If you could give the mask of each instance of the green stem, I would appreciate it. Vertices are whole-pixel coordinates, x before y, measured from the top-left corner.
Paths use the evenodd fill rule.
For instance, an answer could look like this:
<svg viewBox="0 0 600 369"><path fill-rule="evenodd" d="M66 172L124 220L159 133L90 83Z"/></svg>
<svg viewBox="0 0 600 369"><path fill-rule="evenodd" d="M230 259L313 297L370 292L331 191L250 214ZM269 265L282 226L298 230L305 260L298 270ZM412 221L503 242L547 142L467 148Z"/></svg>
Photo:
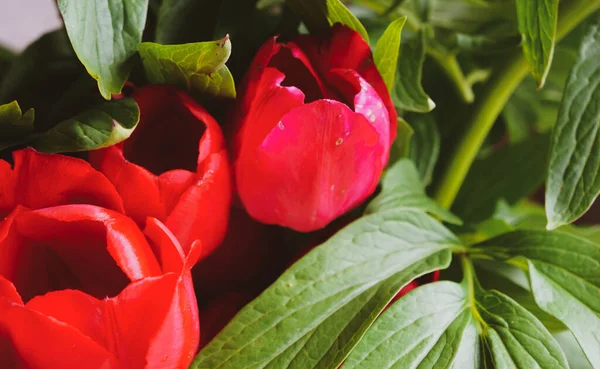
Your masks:
<svg viewBox="0 0 600 369"><path fill-rule="evenodd" d="M486 89L473 105L473 113L467 124L467 130L453 153L448 166L446 167L434 196L440 205L450 208L457 195L460 188L485 139L509 98L528 72L528 65L521 52L509 58L502 69L498 71L486 85ZM600 7L600 0L572 0L564 5L560 10L557 28L557 42L565 36L591 13Z"/></svg>
<svg viewBox="0 0 600 369"><path fill-rule="evenodd" d="M444 55L440 53L429 50L428 54L436 61L446 75L448 76L454 87L464 102L469 104L473 102L475 97L473 92L472 87L466 79L466 78L455 55Z"/></svg>
<svg viewBox="0 0 600 369"><path fill-rule="evenodd" d="M472 313L477 323L478 329L480 332L486 328L483 328L487 325L477 309L476 303L476 299L475 295L481 288L477 279L475 273L474 267L472 262L465 254L461 258L461 262L463 273L463 285L465 285L467 289L467 297L470 307Z"/></svg>

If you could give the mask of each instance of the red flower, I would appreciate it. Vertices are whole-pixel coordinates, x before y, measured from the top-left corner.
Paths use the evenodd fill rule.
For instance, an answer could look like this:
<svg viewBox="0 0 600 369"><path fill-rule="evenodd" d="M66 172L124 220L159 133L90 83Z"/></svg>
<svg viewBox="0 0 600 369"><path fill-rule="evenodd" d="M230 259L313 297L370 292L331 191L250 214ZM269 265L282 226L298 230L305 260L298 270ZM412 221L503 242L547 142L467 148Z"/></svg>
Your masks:
<svg viewBox="0 0 600 369"><path fill-rule="evenodd" d="M336 25L325 37L301 36L286 44L277 43L275 37L263 45L254 59L241 89L241 96L234 117L237 128L235 169L237 188L241 199L248 212L256 219L265 223L283 225L299 231L312 231L323 227L337 217L364 201L375 189L382 171L388 161L391 142L395 131L396 113L385 85L374 64L369 46L358 33L342 25Z"/></svg>
<svg viewBox="0 0 600 369"><path fill-rule="evenodd" d="M15 166L13 171L5 161L0 161L0 292L0 360L2 367L39 369L101 368L105 369L144 368L188 368L199 343L198 312L191 277L190 269L197 260L201 247L197 241L185 255L176 239L162 223L150 217L144 234L133 221L121 213L123 205L115 189L106 178L82 160L58 155L39 154L31 149L14 152Z"/></svg>
<svg viewBox="0 0 600 369"><path fill-rule="evenodd" d="M165 223L181 243L186 254L194 240L202 241L202 258L211 253L221 242L225 235L231 199L231 175L222 132L216 121L186 93L172 86L154 85L137 89L131 94L139 105L141 116L140 122L131 137L120 144L90 153L90 162L112 182L123 200L126 213L142 227L149 215Z"/></svg>

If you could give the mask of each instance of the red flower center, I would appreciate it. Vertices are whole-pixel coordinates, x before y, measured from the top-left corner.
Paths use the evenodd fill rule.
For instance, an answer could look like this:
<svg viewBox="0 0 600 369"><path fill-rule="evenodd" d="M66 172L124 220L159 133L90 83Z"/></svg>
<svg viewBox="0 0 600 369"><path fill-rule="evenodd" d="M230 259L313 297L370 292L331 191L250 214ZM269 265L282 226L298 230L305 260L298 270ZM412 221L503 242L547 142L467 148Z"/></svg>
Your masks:
<svg viewBox="0 0 600 369"><path fill-rule="evenodd" d="M36 296L53 291L68 289L80 290L98 298L117 295L128 284L129 280L106 250L106 236L105 229L96 222L81 222L74 224L56 224L55 230L47 228L39 231L24 231L18 226L19 232L10 232L9 237L14 237L4 244L10 247L6 251L7 260L11 260L13 264L12 272L7 277L14 282L17 289L25 302ZM42 234L43 239L34 239L29 237L37 237Z"/></svg>
<svg viewBox="0 0 600 369"><path fill-rule="evenodd" d="M206 128L204 123L200 121L184 106L174 98L171 102L145 101L140 102L140 109L147 114L141 117L140 123L130 138L125 141L123 147L123 154L127 160L145 168L154 174L159 175L170 170L183 169L196 172L199 149L199 142ZM153 104L152 106L141 106L142 104L146 105Z"/></svg>

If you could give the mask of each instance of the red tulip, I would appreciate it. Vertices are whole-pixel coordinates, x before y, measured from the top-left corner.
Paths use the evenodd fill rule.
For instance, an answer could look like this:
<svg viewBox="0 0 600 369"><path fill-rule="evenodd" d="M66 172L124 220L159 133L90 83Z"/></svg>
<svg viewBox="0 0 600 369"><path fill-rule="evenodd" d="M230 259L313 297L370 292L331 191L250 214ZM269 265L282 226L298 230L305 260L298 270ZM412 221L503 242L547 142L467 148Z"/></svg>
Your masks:
<svg viewBox="0 0 600 369"><path fill-rule="evenodd" d="M199 319L190 270L200 255L200 242L193 243L186 255L173 234L158 220L149 218L144 234L131 219L122 214L123 205L115 189L106 178L82 160L58 155L39 154L31 149L14 152L15 165L14 170L5 161L0 161L0 270L0 361L2 367L39 369L101 368L105 369L146 368L188 368L199 344Z"/></svg>
<svg viewBox="0 0 600 369"><path fill-rule="evenodd" d="M374 192L383 169L387 163L395 129L396 113L385 85L374 64L369 46L358 33L342 25L336 25L323 37L301 36L286 44L277 43L275 37L263 45L254 59L241 89L241 98L233 116L237 129L235 167L237 188L240 197L249 214L261 222L286 226L299 231L312 231L323 227L336 218L359 204Z"/></svg>
<svg viewBox="0 0 600 369"><path fill-rule="evenodd" d="M172 86L154 85L134 90L132 96L139 105L141 116L140 122L131 137L120 144L90 153L90 162L112 182L123 199L126 214L143 227L148 216L161 220L174 233L187 253L194 240L201 240L203 247L201 258L211 253L221 242L225 235L231 199L231 185L230 170L222 132L219 126L212 116L184 92Z"/></svg>

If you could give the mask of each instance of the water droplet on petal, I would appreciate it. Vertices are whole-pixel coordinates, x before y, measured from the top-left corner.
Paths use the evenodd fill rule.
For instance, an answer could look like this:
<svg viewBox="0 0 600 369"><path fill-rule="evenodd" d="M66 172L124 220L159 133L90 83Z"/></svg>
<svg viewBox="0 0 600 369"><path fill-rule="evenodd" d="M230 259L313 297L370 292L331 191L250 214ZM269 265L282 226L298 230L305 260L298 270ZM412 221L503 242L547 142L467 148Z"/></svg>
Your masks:
<svg viewBox="0 0 600 369"><path fill-rule="evenodd" d="M366 111L366 116L370 117L373 113L372 109L368 108Z"/></svg>
<svg viewBox="0 0 600 369"><path fill-rule="evenodd" d="M378 101L377 104L378 108L381 108L379 109L383 108L383 105L381 101Z"/></svg>
<svg viewBox="0 0 600 369"><path fill-rule="evenodd" d="M376 116L373 114L369 116L369 119L371 122L375 122L376 120Z"/></svg>
<svg viewBox="0 0 600 369"><path fill-rule="evenodd" d="M330 188L330 191L334 191L335 187L335 184L332 184Z"/></svg>
<svg viewBox="0 0 600 369"><path fill-rule="evenodd" d="M285 127L282 122L283 121L279 121L278 124L279 129L284 130L285 128Z"/></svg>
<svg viewBox="0 0 600 369"><path fill-rule="evenodd" d="M336 142L335 141L336 146L338 146L342 144L343 142L343 138L338 138Z"/></svg>

